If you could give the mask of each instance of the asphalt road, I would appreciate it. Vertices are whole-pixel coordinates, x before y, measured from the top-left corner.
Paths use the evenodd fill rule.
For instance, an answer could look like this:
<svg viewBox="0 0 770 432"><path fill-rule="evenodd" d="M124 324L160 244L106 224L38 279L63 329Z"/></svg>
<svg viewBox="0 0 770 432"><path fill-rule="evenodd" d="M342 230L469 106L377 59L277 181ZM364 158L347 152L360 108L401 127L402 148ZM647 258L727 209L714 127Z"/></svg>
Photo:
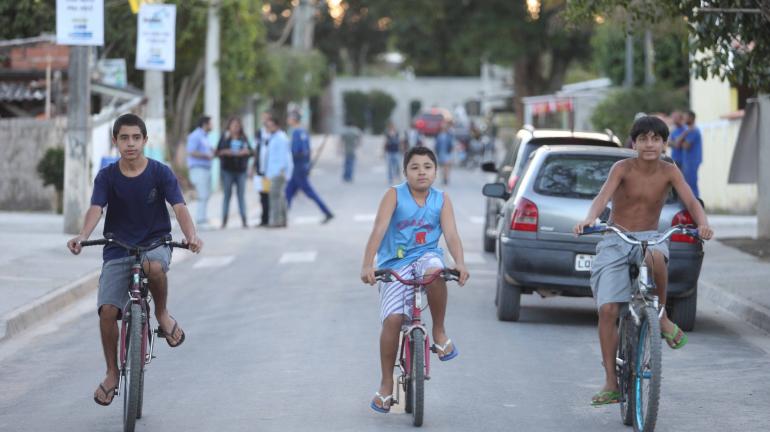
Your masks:
<svg viewBox="0 0 770 432"><path fill-rule="evenodd" d="M328 225L319 225L320 212L304 197L294 205L288 230L233 229L204 232L205 253L180 260L185 251L176 252L172 267L170 309L188 335L185 344L175 349L160 345L146 375L144 416L137 424L137 431L332 431L412 430L411 421L405 413L377 414L367 406L379 382L378 337L378 300L375 288L361 284L358 278L362 253L380 197L386 188L384 161L364 155L359 162L355 186L339 181L341 161L324 160L311 179L338 216ZM542 299L527 295L519 323L498 323L494 311L495 256L481 252L482 199L478 190L486 178L481 173L459 170L447 190L453 200L472 278L465 287L451 286L446 328L462 353L450 363L433 362L433 377L426 385L426 411L424 429L442 431L627 431L620 421L617 407L590 408L590 398L602 382L594 306L590 299ZM0 431L121 431L122 399L105 408L95 404L91 397L104 372L93 296L0 347ZM767 337L702 300L696 331L683 351L663 350L664 377L658 431L770 431L770 344Z"/></svg>

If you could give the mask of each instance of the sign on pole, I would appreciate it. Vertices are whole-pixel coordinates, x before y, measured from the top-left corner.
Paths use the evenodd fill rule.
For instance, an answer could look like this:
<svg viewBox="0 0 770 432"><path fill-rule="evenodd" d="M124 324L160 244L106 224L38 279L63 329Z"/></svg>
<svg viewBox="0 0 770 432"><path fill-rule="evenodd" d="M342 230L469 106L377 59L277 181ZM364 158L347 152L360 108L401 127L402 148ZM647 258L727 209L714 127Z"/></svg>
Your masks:
<svg viewBox="0 0 770 432"><path fill-rule="evenodd" d="M67 45L104 46L104 0L56 0L56 20L57 44Z"/></svg>
<svg viewBox="0 0 770 432"><path fill-rule="evenodd" d="M138 16L136 69L144 70L173 71L175 66L175 27L176 5L154 4L146 4L141 5Z"/></svg>

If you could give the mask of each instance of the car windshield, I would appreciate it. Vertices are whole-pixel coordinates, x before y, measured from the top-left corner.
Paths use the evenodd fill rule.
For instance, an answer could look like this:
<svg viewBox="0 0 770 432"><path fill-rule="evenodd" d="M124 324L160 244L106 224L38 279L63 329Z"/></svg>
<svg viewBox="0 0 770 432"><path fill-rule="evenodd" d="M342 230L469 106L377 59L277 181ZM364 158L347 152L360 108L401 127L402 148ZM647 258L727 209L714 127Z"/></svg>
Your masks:
<svg viewBox="0 0 770 432"><path fill-rule="evenodd" d="M593 199L598 194L607 178L612 165L623 158L619 157L592 155L575 155L553 155L548 157L541 167L535 182L534 189L537 193L545 195L589 199ZM670 187L666 203L670 204L678 200L676 192Z"/></svg>

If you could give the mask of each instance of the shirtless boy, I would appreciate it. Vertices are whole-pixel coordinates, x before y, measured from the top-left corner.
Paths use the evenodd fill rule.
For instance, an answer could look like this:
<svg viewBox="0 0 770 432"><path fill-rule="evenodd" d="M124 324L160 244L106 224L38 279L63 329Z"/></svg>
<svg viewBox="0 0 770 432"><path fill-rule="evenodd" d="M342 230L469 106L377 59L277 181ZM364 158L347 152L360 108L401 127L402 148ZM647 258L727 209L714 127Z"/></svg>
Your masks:
<svg viewBox="0 0 770 432"><path fill-rule="evenodd" d="M613 204L610 219L611 224L630 233L641 241L658 237L657 229L661 212L670 188L674 188L696 223L701 237L707 240L713 235L703 208L686 182L680 170L673 164L661 160L660 156L664 152L669 132L665 123L657 117L644 116L634 122L630 135L638 156L617 162L611 169L608 178L597 196L593 201L586 218L574 227L575 234L581 233L584 227L593 225L611 199ZM620 396L614 365L618 342L617 321L621 304L629 301L632 292L628 275L627 258L631 248L614 234L608 234L597 245L597 254L592 266L591 285L597 304L599 319L599 336L606 381L603 388L592 399L592 406L619 403ZM666 300L667 279L668 245L663 243L650 248L645 259L653 274L658 296L662 303ZM660 319L661 330L668 345L675 350L687 344L687 335L666 316L664 304L660 304L663 313Z"/></svg>

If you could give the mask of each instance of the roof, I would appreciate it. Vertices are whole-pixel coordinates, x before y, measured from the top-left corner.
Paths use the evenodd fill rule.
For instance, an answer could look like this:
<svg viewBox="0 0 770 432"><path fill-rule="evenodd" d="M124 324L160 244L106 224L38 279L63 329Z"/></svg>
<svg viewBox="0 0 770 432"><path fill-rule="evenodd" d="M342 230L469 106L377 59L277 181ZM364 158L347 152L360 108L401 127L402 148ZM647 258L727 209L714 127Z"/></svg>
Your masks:
<svg viewBox="0 0 770 432"><path fill-rule="evenodd" d="M0 102L7 102L40 101L45 100L45 89L37 86L33 83L25 82L0 82Z"/></svg>

